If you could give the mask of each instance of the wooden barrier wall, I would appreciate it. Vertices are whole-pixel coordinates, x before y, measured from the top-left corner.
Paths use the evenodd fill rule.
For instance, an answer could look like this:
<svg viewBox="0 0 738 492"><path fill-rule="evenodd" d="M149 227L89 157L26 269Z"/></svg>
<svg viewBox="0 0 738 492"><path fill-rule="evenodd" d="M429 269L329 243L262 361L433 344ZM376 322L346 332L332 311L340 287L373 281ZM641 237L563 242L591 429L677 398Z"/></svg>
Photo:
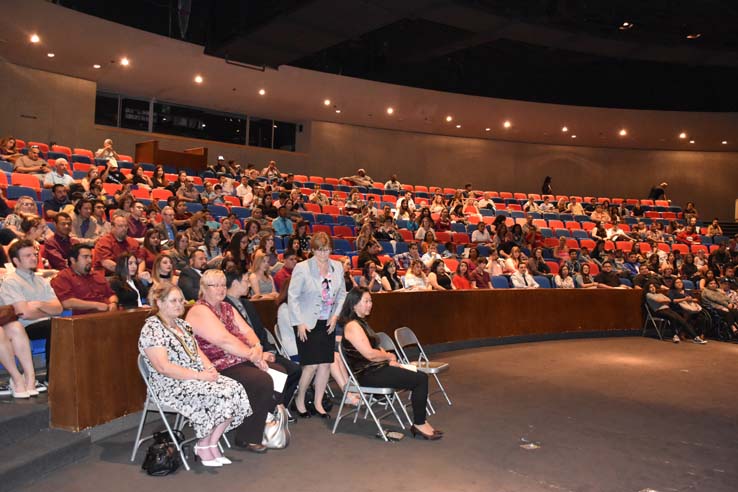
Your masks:
<svg viewBox="0 0 738 492"><path fill-rule="evenodd" d="M410 326L424 345L468 340L544 334L635 329L642 327L641 300L642 290L558 290L554 289L522 290L495 290L413 292L375 295L370 322L375 330L391 333L397 327ZM52 427L78 431L108 422L128 414L140 411L145 400L145 388L137 369L137 342L141 326L149 314L148 310L130 310L113 314L105 313L54 319L52 325L51 383L49 393ZM256 301L255 305L267 327L273 327L276 320L276 307L273 301Z"/></svg>

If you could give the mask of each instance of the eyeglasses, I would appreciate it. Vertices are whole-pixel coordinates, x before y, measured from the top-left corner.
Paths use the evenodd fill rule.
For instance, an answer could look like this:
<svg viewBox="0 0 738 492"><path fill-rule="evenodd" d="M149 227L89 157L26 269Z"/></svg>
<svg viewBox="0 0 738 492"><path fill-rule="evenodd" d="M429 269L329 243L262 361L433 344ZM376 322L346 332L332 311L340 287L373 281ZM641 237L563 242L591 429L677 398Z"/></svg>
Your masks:
<svg viewBox="0 0 738 492"><path fill-rule="evenodd" d="M329 248L319 248L314 250L315 252L326 253L330 253L331 251L331 249Z"/></svg>
<svg viewBox="0 0 738 492"><path fill-rule="evenodd" d="M174 299L168 299L164 301L167 302L168 302L172 304L183 304L187 301L183 298L176 298Z"/></svg>
<svg viewBox="0 0 738 492"><path fill-rule="evenodd" d="M224 284L204 284L208 287L213 288L226 288L226 285Z"/></svg>

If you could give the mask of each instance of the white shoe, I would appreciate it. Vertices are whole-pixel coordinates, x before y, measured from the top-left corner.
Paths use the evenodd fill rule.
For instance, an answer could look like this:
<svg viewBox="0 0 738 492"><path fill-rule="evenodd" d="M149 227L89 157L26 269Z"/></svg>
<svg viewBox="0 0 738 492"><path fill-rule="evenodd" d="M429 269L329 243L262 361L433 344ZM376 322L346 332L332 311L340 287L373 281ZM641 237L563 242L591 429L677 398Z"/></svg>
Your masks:
<svg viewBox="0 0 738 492"><path fill-rule="evenodd" d="M223 465L233 464L232 463L232 461L226 457L221 455L221 456L216 457L215 460L216 460ZM207 447L209 448L218 448L217 444L213 445Z"/></svg>
<svg viewBox="0 0 738 492"><path fill-rule="evenodd" d="M200 460L203 466L210 467L221 467L224 465L220 461L216 459L210 460L203 460L197 453L197 449L207 449L212 446L208 446L202 447L195 445L194 447L195 461Z"/></svg>
<svg viewBox="0 0 738 492"><path fill-rule="evenodd" d="M678 335L675 334L672 339L673 342L676 343L680 343L680 339Z"/></svg>
<svg viewBox="0 0 738 492"><path fill-rule="evenodd" d="M31 394L27 391L17 392L15 389L14 383L12 379L10 381L10 387L13 398L19 399L23 399L30 398Z"/></svg>
<svg viewBox="0 0 738 492"><path fill-rule="evenodd" d="M707 340L705 340L699 337L697 337L693 339L693 343L698 344L706 344L708 343Z"/></svg>

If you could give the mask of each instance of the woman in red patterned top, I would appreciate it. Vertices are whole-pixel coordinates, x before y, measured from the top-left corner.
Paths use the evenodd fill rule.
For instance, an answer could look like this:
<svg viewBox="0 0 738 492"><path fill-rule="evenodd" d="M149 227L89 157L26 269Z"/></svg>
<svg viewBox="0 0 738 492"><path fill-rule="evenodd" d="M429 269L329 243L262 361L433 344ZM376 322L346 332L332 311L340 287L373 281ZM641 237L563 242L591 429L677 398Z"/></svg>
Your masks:
<svg viewBox="0 0 738 492"><path fill-rule="evenodd" d="M275 405L283 403L282 394L274 392L272 379L266 371L270 368L286 373L282 366L274 363L274 355L263 351L257 335L241 316L230 304L224 301L226 294L226 281L224 273L219 270L208 270L201 276L200 287L200 298L187 314L186 321L192 326L200 348L220 373L241 383L246 390L254 413L236 429L235 444L253 452L262 453L267 450L262 441L267 413L273 410Z"/></svg>

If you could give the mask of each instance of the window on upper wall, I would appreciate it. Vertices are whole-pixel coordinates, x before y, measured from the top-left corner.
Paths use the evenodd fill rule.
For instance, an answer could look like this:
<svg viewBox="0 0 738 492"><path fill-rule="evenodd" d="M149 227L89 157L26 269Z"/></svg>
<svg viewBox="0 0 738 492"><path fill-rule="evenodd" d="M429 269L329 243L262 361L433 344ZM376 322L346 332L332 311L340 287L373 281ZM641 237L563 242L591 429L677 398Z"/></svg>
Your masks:
<svg viewBox="0 0 738 492"><path fill-rule="evenodd" d="M102 93L97 93L96 97L95 112L95 123L98 124L112 126L118 126L118 112L119 98L117 95L113 95Z"/></svg>
<svg viewBox="0 0 738 492"><path fill-rule="evenodd" d="M294 152L296 143L296 132L297 124L286 122L274 121L274 135L273 148L276 149Z"/></svg>
<svg viewBox="0 0 738 492"><path fill-rule="evenodd" d="M246 141L246 116L215 112L211 111L166 103L154 103L153 130L154 132L244 145Z"/></svg>
<svg viewBox="0 0 738 492"><path fill-rule="evenodd" d="M272 140L273 120L254 117L249 117L249 135L248 144L251 146L272 148Z"/></svg>
<svg viewBox="0 0 738 492"><path fill-rule="evenodd" d="M125 128L148 131L149 109L149 101L143 100L123 98L121 101L121 118L120 127Z"/></svg>

